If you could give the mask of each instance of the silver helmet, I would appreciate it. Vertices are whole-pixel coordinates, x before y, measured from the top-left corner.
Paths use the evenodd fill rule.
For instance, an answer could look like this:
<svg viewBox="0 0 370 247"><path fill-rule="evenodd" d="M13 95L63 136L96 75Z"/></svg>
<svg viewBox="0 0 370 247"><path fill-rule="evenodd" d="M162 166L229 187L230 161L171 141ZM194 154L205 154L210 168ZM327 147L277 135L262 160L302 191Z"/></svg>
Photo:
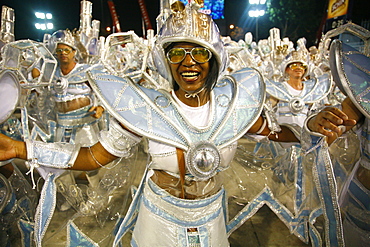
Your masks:
<svg viewBox="0 0 370 247"><path fill-rule="evenodd" d="M153 61L160 75L172 83L173 78L172 78L170 69L165 54L165 50L171 43L180 42L185 42L194 43L207 48L212 52L212 54L216 59L219 69L219 75L223 72L226 67L228 60L227 54L224 47L218 27L214 22L210 16L199 12L197 7L192 6L191 4L187 4L183 9L176 8L163 24L158 33L152 52Z"/></svg>
<svg viewBox="0 0 370 247"><path fill-rule="evenodd" d="M53 33L50 38L49 41L49 50L53 53L55 53L55 50L58 44L64 44L69 46L75 50L79 51L76 45L76 41L71 31L67 29L68 30L59 30Z"/></svg>

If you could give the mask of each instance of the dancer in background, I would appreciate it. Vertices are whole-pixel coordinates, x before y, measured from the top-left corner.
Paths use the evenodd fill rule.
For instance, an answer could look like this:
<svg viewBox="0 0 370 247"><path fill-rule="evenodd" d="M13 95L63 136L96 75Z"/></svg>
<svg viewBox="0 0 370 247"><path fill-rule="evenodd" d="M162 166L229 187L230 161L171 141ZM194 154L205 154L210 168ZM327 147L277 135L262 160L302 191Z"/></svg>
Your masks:
<svg viewBox="0 0 370 247"><path fill-rule="evenodd" d="M76 41L72 34L69 30L58 30L51 36L49 42L56 44L53 53L57 56L58 65L50 88L55 107L57 129L55 138L51 141L58 142L68 142L85 146L90 146L98 142L98 134L105 119L102 119L104 108L98 104L94 93L87 80L86 72L91 65L78 63ZM74 178L79 176L82 172L68 172L59 178L60 185L65 187L65 195L68 196L68 189L71 184L75 184ZM87 174L87 177L92 187L97 187L99 182L99 175L93 180L94 174ZM59 207L63 212L71 207L70 203L68 199ZM80 205L73 205L77 207Z"/></svg>

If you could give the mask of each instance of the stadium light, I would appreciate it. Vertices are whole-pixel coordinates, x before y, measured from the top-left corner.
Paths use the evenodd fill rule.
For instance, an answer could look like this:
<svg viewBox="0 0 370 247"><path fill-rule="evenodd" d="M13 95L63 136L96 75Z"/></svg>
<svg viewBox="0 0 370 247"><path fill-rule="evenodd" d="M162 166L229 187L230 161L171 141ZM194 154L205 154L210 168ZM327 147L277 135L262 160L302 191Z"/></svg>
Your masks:
<svg viewBox="0 0 370 247"><path fill-rule="evenodd" d="M35 23L35 28L39 30L50 30L54 29L54 26L52 22L51 21L53 17L51 13L35 12L35 15L37 19L39 22Z"/></svg>
<svg viewBox="0 0 370 247"><path fill-rule="evenodd" d="M262 5L266 4L266 0L249 0L249 4L254 4L259 5L257 4Z"/></svg>
<svg viewBox="0 0 370 247"><path fill-rule="evenodd" d="M251 5L251 9L248 13L249 17L256 18L256 41L258 41L258 20L261 16L265 15L265 8L266 0L249 0L249 4Z"/></svg>
<svg viewBox="0 0 370 247"><path fill-rule="evenodd" d="M39 12L35 12L35 14L36 18L41 19L45 19L45 13Z"/></svg>
<svg viewBox="0 0 370 247"><path fill-rule="evenodd" d="M249 16L252 17L259 17L264 15L265 14L265 10L250 10L248 13Z"/></svg>

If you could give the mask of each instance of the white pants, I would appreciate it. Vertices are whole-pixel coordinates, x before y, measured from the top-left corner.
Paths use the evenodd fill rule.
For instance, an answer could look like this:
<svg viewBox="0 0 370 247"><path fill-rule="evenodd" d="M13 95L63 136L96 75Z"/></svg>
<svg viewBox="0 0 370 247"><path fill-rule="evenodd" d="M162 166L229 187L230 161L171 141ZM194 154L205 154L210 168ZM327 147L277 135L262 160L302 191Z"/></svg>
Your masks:
<svg viewBox="0 0 370 247"><path fill-rule="evenodd" d="M136 224L133 233L133 237L131 242L132 246L149 247L159 246L162 247L169 246L185 247L198 246L202 247L211 246L213 247L220 246L224 247L229 245L227 237L225 222L227 222L224 204L225 193L223 189L216 194L206 199L192 200L181 199L173 196L158 187L155 183L148 179L141 199L139 212ZM188 228L197 228L197 233L188 232Z"/></svg>

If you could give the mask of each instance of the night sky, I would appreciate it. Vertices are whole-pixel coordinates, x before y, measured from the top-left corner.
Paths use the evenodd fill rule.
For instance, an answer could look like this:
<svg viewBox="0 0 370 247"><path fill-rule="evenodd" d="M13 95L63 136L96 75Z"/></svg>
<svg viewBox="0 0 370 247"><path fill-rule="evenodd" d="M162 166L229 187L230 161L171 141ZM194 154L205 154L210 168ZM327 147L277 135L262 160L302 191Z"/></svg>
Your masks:
<svg viewBox="0 0 370 247"><path fill-rule="evenodd" d="M43 33L36 30L34 25L36 21L34 13L37 11L49 12L53 14L53 18L55 30L64 29L78 29L80 24L80 0L0 0L0 6L5 5L15 9L15 34L16 40L25 39L42 40ZM134 30L139 36L143 36L142 29L142 22L140 8L137 0L114 0L122 31ZM248 0L225 0L225 20L215 20L220 28L222 36L226 34L228 25L236 23L246 17L243 17L243 11L246 7ZM106 0L91 0L93 9L92 18L101 21L101 31L100 35L106 36L110 33L105 32L105 27L112 25L112 20ZM159 13L159 0L146 0L146 5L153 28L156 29L156 18ZM363 10L368 8L354 7L354 10ZM369 0L353 0L356 2L366 2ZM316 0L303 0L306 1L318 1ZM369 19L368 14L365 18Z"/></svg>
<svg viewBox="0 0 370 247"><path fill-rule="evenodd" d="M80 24L80 0L0 0L1 6L5 5L14 9L15 11L15 31L16 39L39 39L43 37L41 31L38 33L35 28L34 24L36 20L34 13L37 11L44 12L49 12L53 14L53 19L55 30L64 29L78 29ZM137 0L114 0L115 5L118 13L122 31L134 30L137 34L141 36L142 32L141 12ZM102 29L112 25L112 20L106 0L90 0L93 9L92 18L100 21ZM159 12L159 1L152 0L147 2L148 13L150 10L150 18L153 26L155 26L155 19Z"/></svg>

